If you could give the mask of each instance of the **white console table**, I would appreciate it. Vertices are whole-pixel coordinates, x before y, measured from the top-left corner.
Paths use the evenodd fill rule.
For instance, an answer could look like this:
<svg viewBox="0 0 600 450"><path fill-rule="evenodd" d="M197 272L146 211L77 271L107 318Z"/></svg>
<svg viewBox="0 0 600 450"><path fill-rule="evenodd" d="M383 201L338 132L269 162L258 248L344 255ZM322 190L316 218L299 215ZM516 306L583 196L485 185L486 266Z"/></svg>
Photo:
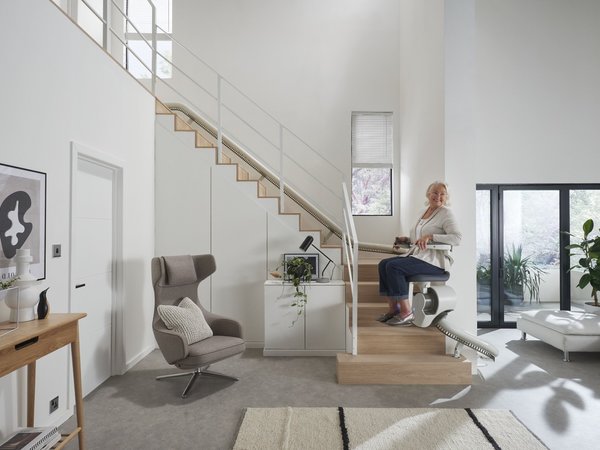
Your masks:
<svg viewBox="0 0 600 450"><path fill-rule="evenodd" d="M294 286L290 283L277 280L270 280L265 282L265 308L265 344L263 354L267 356L334 356L340 352L344 352L346 347L345 284L342 280L333 280L327 283L319 283L313 282L305 284L308 298L304 312L292 327L292 322L297 318L297 308L290 306L293 302Z"/></svg>

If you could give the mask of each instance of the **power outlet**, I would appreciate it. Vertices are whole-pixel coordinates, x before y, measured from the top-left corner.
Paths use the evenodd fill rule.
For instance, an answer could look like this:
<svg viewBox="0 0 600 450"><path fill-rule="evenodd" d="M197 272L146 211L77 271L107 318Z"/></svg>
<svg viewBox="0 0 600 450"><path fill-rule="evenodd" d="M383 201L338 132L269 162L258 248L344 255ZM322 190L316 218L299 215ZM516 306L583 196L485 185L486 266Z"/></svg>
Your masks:
<svg viewBox="0 0 600 450"><path fill-rule="evenodd" d="M59 407L59 398L58 396L50 400L49 405L49 410L50 414L57 410Z"/></svg>

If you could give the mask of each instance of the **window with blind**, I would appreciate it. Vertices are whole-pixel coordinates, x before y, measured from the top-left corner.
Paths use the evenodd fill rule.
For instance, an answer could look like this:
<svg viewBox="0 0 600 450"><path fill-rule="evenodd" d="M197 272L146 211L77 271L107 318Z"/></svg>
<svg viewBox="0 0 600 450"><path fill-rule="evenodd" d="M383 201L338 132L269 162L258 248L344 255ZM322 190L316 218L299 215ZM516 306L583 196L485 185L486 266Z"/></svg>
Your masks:
<svg viewBox="0 0 600 450"><path fill-rule="evenodd" d="M352 215L375 216L388 216L392 214L392 192L393 144L392 113L384 112L353 112L351 121L352 145Z"/></svg>
<svg viewBox="0 0 600 450"><path fill-rule="evenodd" d="M126 38L129 48L126 52L126 68L135 77L139 79L146 79L151 78L152 60L152 9L147 0L127 0L126 7L126 13L130 20L126 27ZM172 78L172 43L171 39L172 17L172 0L152 0L156 8L157 42L157 76L161 78Z"/></svg>

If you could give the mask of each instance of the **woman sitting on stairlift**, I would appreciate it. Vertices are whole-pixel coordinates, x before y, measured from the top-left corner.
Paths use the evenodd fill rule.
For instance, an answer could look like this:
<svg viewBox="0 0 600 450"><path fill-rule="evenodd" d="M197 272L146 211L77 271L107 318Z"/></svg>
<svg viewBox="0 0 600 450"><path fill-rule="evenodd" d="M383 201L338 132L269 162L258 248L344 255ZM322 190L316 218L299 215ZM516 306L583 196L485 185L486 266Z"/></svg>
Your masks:
<svg viewBox="0 0 600 450"><path fill-rule="evenodd" d="M426 244L433 242L455 245L459 245L462 236L452 212L446 205L448 198L448 189L445 183L436 181L429 186L426 193L428 207L420 216L409 237L397 237L394 243L394 249L399 250L402 245L413 244L406 254L382 260L379 264L379 294L388 298L388 312L377 319L390 325L410 325L414 317L408 297L409 288L406 277L417 275L442 275L445 271L447 257L446 252L428 249Z"/></svg>

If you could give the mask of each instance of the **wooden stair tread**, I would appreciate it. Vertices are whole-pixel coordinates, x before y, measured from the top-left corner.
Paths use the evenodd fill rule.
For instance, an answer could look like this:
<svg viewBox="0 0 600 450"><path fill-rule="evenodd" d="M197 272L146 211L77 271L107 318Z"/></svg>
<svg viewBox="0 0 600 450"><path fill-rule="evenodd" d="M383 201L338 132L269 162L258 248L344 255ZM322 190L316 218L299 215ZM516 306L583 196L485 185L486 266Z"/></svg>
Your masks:
<svg viewBox="0 0 600 450"><path fill-rule="evenodd" d="M392 355L384 354L363 354L353 355L350 353L338 353L336 357L338 362L361 363L395 363L399 362L408 363L417 363L428 362L432 363L447 362L454 364L462 363L466 361L465 357L456 358L448 354L396 354Z"/></svg>
<svg viewBox="0 0 600 450"><path fill-rule="evenodd" d="M338 353L336 360L337 378L339 384L387 384L391 385L412 384L471 385L472 378L471 373L471 365L464 357L456 358L450 355L442 354L391 354L387 355L375 354L363 354L353 355L346 353Z"/></svg>
<svg viewBox="0 0 600 450"><path fill-rule="evenodd" d="M437 328L433 327L422 328L413 325L411 326L392 326L378 321L373 318L372 321L365 321L366 325L361 325L361 321L359 318L358 331L359 335L368 334L403 336L409 337L414 336L420 336L424 337L432 335L437 337L441 333Z"/></svg>

